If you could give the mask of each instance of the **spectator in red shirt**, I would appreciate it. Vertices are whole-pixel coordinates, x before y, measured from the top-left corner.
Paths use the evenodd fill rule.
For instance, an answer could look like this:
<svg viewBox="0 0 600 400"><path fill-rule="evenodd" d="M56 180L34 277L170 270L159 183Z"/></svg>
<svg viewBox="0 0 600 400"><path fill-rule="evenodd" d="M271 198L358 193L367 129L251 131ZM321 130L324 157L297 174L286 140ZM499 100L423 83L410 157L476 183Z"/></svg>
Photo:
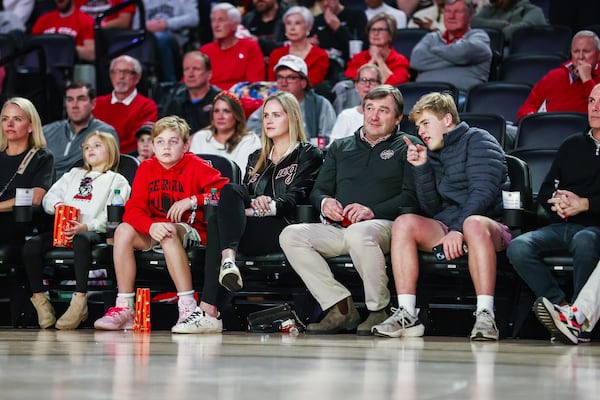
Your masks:
<svg viewBox="0 0 600 400"><path fill-rule="evenodd" d="M577 33L573 38L571 48L571 60L550 71L536 83L525 102L518 111L518 120L529 114L540 112L587 112L590 92L594 86L600 82L600 71L598 67L598 62L600 58L600 40L594 32L585 30Z"/></svg>
<svg viewBox="0 0 600 400"><path fill-rule="evenodd" d="M76 48L79 58L86 61L94 61L95 57L94 32L94 20L88 15L82 12L74 6L73 0L54 0L58 10L51 11L39 17L32 29L32 34L66 34L74 37L76 41Z"/></svg>
<svg viewBox="0 0 600 400"><path fill-rule="evenodd" d="M155 122L158 118L158 110L154 101L138 93L136 87L142 77L142 67L138 60L125 54L112 60L110 67L110 76L113 87L112 93L97 97L94 115L99 119L114 127L119 137L121 153L128 153L137 149L136 132L147 121Z"/></svg>
<svg viewBox="0 0 600 400"><path fill-rule="evenodd" d="M274 49L269 56L268 81L275 81L275 73L274 69L281 57L290 54L300 57L304 60L308 68L308 73L310 85L314 87L325 79L329 68L329 58L327 52L316 45L312 45L308 36L312 28L314 20L313 16L308 8L299 6L292 6L283 16L283 20L285 27L285 34L290 43L282 47Z"/></svg>
<svg viewBox="0 0 600 400"><path fill-rule="evenodd" d="M240 11L234 6L228 3L218 3L211 9L211 26L215 40L202 46L199 51L209 56L213 69L210 83L226 91L239 82L254 82L266 80L264 58L259 45L256 41L248 38L236 38L236 32L241 20Z"/></svg>
<svg viewBox="0 0 600 400"><path fill-rule="evenodd" d="M136 10L135 4L122 9L114 14L112 14L103 19L102 24L102 28L111 28L130 29L132 25L133 16ZM95 18L98 14L126 1L128 0L106 0L102 1L94 0L75 0L76 7L93 18Z"/></svg>
<svg viewBox="0 0 600 400"><path fill-rule="evenodd" d="M371 18L367 24L366 28L369 42L369 49L358 53L348 62L345 74L349 79L356 79L358 69L363 65L368 63L377 65L381 72L384 84L397 85L409 81L410 77L409 66L410 68L409 60L403 55L399 53L393 48L392 43L396 33L396 21L391 15L384 13L380 13Z"/></svg>

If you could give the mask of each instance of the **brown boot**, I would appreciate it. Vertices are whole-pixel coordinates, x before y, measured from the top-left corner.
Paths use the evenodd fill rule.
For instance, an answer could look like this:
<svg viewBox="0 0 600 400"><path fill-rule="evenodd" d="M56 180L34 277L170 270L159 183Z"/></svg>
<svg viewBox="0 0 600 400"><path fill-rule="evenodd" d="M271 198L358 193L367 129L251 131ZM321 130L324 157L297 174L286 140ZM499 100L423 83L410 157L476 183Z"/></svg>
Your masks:
<svg viewBox="0 0 600 400"><path fill-rule="evenodd" d="M318 323L308 324L306 332L310 334L335 334L343 330L350 331L356 329L361 319L359 314L353 303L352 298L350 296L344 300L347 302L348 313L342 314L337 305L334 305L328 312L322 320Z"/></svg>
<svg viewBox="0 0 600 400"><path fill-rule="evenodd" d="M56 323L55 327L61 330L76 329L80 324L82 322L86 320L88 316L87 296L80 296L73 294L73 296L69 306L67 310L59 319Z"/></svg>
<svg viewBox="0 0 600 400"><path fill-rule="evenodd" d="M30 299L36 310L38 317L38 321L40 328L45 329L50 327L54 325L56 321L55 311L48 298L44 295L33 295Z"/></svg>
<svg viewBox="0 0 600 400"><path fill-rule="evenodd" d="M385 308L378 311L370 311L369 315L365 321L358 325L357 329L356 334L360 336L368 336L373 335L372 327L381 323L387 319L391 315L388 311L388 307Z"/></svg>

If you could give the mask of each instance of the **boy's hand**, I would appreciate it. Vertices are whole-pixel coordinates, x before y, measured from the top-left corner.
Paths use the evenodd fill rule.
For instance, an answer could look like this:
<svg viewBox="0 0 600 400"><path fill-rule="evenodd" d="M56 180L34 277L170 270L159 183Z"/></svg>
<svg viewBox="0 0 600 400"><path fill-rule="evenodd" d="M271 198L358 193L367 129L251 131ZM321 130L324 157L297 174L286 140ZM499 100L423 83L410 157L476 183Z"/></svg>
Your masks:
<svg viewBox="0 0 600 400"><path fill-rule="evenodd" d="M173 225L169 223L159 222L151 224L149 232L150 236L156 241L160 243L164 238L169 237L176 234L172 229Z"/></svg>
<svg viewBox="0 0 600 400"><path fill-rule="evenodd" d="M181 222L183 214L188 210L190 210L192 206L190 198L186 198L176 202L172 205L167 213L167 218L173 222Z"/></svg>
<svg viewBox="0 0 600 400"><path fill-rule="evenodd" d="M463 250L463 240L464 238L461 232L455 231L449 231L441 240L439 244L442 244L444 249L444 253L447 260L451 260L462 256L465 254Z"/></svg>
<svg viewBox="0 0 600 400"><path fill-rule="evenodd" d="M409 138L403 135L403 139L407 147L407 161L414 166L419 166L425 164L427 161L427 148L419 144L413 144Z"/></svg>

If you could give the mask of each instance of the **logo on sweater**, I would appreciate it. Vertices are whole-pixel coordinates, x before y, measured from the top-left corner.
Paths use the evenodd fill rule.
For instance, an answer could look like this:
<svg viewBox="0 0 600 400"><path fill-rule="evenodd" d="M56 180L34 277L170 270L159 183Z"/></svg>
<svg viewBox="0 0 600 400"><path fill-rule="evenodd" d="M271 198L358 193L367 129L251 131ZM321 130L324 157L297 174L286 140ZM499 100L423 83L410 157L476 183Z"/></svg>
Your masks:
<svg viewBox="0 0 600 400"><path fill-rule="evenodd" d="M83 200L91 200L92 196L93 186L93 179L90 177L85 176L81 181L78 191L78 192L74 197L74 199Z"/></svg>
<svg viewBox="0 0 600 400"><path fill-rule="evenodd" d="M289 186L292 182L296 172L298 164L294 163L285 168L283 168L277 172L275 179L285 178L284 183Z"/></svg>
<svg viewBox="0 0 600 400"><path fill-rule="evenodd" d="M384 150L380 153L380 157L382 160L386 160L391 159L394 155L394 150L390 149L386 150Z"/></svg>

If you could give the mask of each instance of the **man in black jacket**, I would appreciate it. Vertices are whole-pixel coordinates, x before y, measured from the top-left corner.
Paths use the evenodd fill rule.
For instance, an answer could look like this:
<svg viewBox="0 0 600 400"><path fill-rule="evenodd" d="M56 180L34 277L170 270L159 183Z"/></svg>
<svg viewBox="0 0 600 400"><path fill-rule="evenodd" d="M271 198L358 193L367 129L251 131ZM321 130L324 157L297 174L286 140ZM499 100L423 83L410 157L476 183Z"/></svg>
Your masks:
<svg viewBox="0 0 600 400"><path fill-rule="evenodd" d="M542 252L550 250L566 250L573 255L573 299L577 299L579 293L594 270L600 258L600 113L598 109L600 102L600 83L592 89L588 99L588 117L591 131L571 136L563 142L541 187L538 196L538 203L544 207L550 218L550 224L519 236L509 246L507 254L516 271L532 290L537 297L543 297L560 307L568 308L569 300L546 264L542 262ZM582 335L578 335L580 341L589 340L589 331Z"/></svg>
<svg viewBox="0 0 600 400"><path fill-rule="evenodd" d="M403 140L406 135L399 131L398 126L403 114L403 101L399 90L389 85L374 87L363 100L364 124L354 135L336 140L331 145L310 196L313 206L320 211L322 223L296 224L286 227L280 236L280 244L293 269L298 273L323 310L329 310L321 322L308 325L306 333L329 334L356 329L358 335L371 335L371 327L387 318L390 299L386 269L385 254L389 252L392 224L402 207L416 207L415 187L406 160L406 145ZM370 315L363 323L353 303L350 291L334 278L326 258L349 254L363 281L366 305ZM412 142L420 142L416 137L411 137Z"/></svg>

